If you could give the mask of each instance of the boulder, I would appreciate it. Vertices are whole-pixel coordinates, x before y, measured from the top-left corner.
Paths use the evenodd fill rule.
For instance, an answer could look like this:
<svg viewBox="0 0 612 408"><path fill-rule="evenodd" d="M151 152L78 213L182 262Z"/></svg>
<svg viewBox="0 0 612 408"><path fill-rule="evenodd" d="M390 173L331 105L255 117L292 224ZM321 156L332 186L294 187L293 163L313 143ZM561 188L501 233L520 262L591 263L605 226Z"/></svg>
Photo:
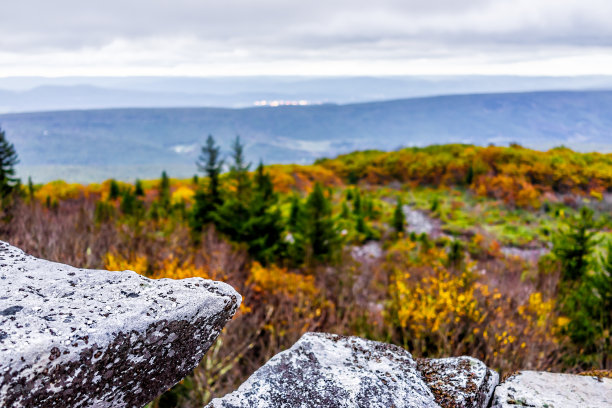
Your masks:
<svg viewBox="0 0 612 408"><path fill-rule="evenodd" d="M152 280L130 271L118 272L78 269L70 266L34 258L0 241L0 407L141 407L178 382L196 366L239 305L241 298L228 284L196 278L177 280L164 279Z"/></svg>
<svg viewBox="0 0 612 408"><path fill-rule="evenodd" d="M493 399L492 408L502 408L521 407L525 406L539 408L572 408L576 407L587 408L595 408L612 407L612 379L606 378L544 372L522 371L511 376L496 388Z"/></svg>
<svg viewBox="0 0 612 408"><path fill-rule="evenodd" d="M426 383L433 393L438 404L444 408L458 408L487 407L499 379L497 372L491 370L481 361L471 357L462 356L438 359L417 359L417 365Z"/></svg>
<svg viewBox="0 0 612 408"><path fill-rule="evenodd" d="M497 382L497 375L489 370L478 360L467 358L432 360L423 360L418 365L409 352L400 347L359 338L320 333L307 333L291 348L274 356L234 392L212 401L207 408L271 407L367 407L376 408L433 407L486 407L489 398ZM428 371L437 366L442 372L434 375L422 375L418 367ZM445 397L437 401L436 394L457 393L450 399ZM441 385L440 381L449 381L448 385ZM432 390L428 385L427 380L432 384ZM448 405L456 402L460 405Z"/></svg>

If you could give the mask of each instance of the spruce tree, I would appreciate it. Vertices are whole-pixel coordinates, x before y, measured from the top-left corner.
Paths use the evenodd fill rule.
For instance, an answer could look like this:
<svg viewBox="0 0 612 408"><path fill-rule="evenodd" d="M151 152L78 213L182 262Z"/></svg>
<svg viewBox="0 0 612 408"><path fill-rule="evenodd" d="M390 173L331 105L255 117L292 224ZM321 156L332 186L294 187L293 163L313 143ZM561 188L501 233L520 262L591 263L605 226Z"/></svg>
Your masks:
<svg viewBox="0 0 612 408"><path fill-rule="evenodd" d="M196 163L198 169L208 177L208 187L207 191L210 201L216 205L218 205L221 201L219 177L223 166L223 161L220 157L220 147L216 145L214 138L210 134L206 141L206 145L202 147L202 151Z"/></svg>
<svg viewBox="0 0 612 408"><path fill-rule="evenodd" d="M405 215L403 209L403 203L401 197L398 197L395 209L393 215L393 226L397 234L404 232L406 224L405 219Z"/></svg>
<svg viewBox="0 0 612 408"><path fill-rule="evenodd" d="M323 188L320 183L317 182L307 200L306 205L306 236L312 258L316 260L329 260L334 254L337 238L332 218L331 204L325 196Z"/></svg>
<svg viewBox="0 0 612 408"><path fill-rule="evenodd" d="M136 179L135 184L135 188L134 193L136 197L143 197L145 194L144 189L142 183L139 179Z"/></svg>
<svg viewBox="0 0 612 408"><path fill-rule="evenodd" d="M589 262L589 258L597 242L595 236L598 223L595 219L593 210L583 206L578 215L572 217L566 221L565 225L560 228L553 240L553 252L561 264L562 276L562 283L571 285L584 277L586 273Z"/></svg>
<svg viewBox="0 0 612 408"><path fill-rule="evenodd" d="M109 186L109 200L114 200L118 198L120 194L120 189L118 184L116 180L111 178Z"/></svg>
<svg viewBox="0 0 612 408"><path fill-rule="evenodd" d="M214 213L222 202L220 191L220 182L219 177L222 169L223 163L220 157L220 147L216 145L213 136L209 135L206 142L196 163L198 170L204 173L208 179L208 186L206 190L200 189L196 191L194 204L190 216L190 226L193 232L200 232L205 225L214 221Z"/></svg>
<svg viewBox="0 0 612 408"><path fill-rule="evenodd" d="M289 231L293 233L301 231L302 212L302 208L301 206L299 197L295 193L292 197L290 210L288 222L287 221Z"/></svg>
<svg viewBox="0 0 612 408"><path fill-rule="evenodd" d="M603 332L600 305L601 297L596 295L598 285L607 286L605 279L598 282L604 275L600 275L595 270L593 275L588 272L599 267L592 256L598 242L595 236L599 224L595 218L593 210L583 207L578 214L567 220L564 226L560 227L553 240L553 252L561 267L561 277L559 283L560 312L571 320L564 330L576 348L580 349L579 361L572 361L571 364L593 365L600 352L598 344Z"/></svg>
<svg viewBox="0 0 612 408"><path fill-rule="evenodd" d="M255 173L255 183L256 193L260 195L262 199L266 202L274 198L274 188L272 180L269 174L265 172L263 162L260 161Z"/></svg>
<svg viewBox="0 0 612 408"><path fill-rule="evenodd" d="M250 201L250 217L246 226L250 254L261 262L266 263L270 262L285 252L286 245L282 238L283 238L284 225L280 210L277 206L277 196L274 192L272 180L264 169L263 163L260 163L255 174L255 188Z"/></svg>
<svg viewBox="0 0 612 408"><path fill-rule="evenodd" d="M236 198L239 200L245 200L250 186L249 173L250 163L247 164L244 155L244 146L241 142L239 136L237 136L232 145L232 153L233 163L230 167L230 176L234 183L234 187L236 192Z"/></svg>
<svg viewBox="0 0 612 408"><path fill-rule="evenodd" d="M355 189L353 200L353 213L356 215L360 215L362 212L362 204L361 195L359 190Z"/></svg>
<svg viewBox="0 0 612 408"><path fill-rule="evenodd" d="M167 211L170 209L171 200L170 181L166 171L162 171L161 180L160 180L158 200L162 208Z"/></svg>
<svg viewBox="0 0 612 408"><path fill-rule="evenodd" d="M34 185L31 176L29 176L28 179L28 198L31 203L32 201L33 203L35 190Z"/></svg>
<svg viewBox="0 0 612 408"><path fill-rule="evenodd" d="M5 136L5 132L0 128L0 200L4 201L4 198L8 197L15 189L18 184L18 178L15 177L15 167L19 162L18 156L13 144L8 141Z"/></svg>

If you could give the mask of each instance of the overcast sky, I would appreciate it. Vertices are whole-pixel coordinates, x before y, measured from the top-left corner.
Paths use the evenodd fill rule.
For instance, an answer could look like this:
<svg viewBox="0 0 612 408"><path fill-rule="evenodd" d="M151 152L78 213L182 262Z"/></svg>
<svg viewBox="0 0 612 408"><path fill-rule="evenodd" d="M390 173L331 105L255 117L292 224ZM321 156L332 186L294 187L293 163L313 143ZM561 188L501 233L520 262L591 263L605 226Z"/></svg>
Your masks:
<svg viewBox="0 0 612 408"><path fill-rule="evenodd" d="M612 74L612 0L312 0L308 1L278 0L20 0L2 2L0 13L0 76L145 75L367 75L460 74L567 75Z"/></svg>

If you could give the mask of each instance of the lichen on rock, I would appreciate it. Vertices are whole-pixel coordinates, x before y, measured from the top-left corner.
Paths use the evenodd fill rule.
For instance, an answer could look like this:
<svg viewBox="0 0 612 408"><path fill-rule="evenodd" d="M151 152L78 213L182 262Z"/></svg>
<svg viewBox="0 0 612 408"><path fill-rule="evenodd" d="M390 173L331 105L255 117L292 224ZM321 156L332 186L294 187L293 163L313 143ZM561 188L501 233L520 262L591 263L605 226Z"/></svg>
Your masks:
<svg viewBox="0 0 612 408"><path fill-rule="evenodd" d="M481 361L471 357L464 356L438 359L417 359L418 368L427 384L432 391L438 404L443 408L460 408L487 407L499 379L499 375L494 371L490 369Z"/></svg>
<svg viewBox="0 0 612 408"><path fill-rule="evenodd" d="M78 269L70 266L34 258L0 241L0 406L23 407L140 407L178 382L196 366L240 304L241 296L228 285L199 278L176 280L167 279L151 280L130 271L118 272Z"/></svg>
<svg viewBox="0 0 612 408"><path fill-rule="evenodd" d="M234 392L212 401L208 408L271 407L362 407L380 408L437 407L433 394L422 380L411 354L400 347L359 338L320 333L307 333L289 349L276 355L257 371Z"/></svg>

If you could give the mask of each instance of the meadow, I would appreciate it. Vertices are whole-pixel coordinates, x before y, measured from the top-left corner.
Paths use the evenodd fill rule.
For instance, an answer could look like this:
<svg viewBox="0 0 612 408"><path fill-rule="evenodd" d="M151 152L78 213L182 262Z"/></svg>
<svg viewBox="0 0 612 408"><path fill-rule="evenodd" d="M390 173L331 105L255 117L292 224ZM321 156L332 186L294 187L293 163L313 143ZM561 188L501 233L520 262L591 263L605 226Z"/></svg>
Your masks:
<svg viewBox="0 0 612 408"><path fill-rule="evenodd" d="M243 295L243 305L197 369L182 382L153 402L150 407L197 407L232 390L276 353L289 347L307 330L360 336L401 345L420 358L471 354L505 376L519 369L577 372L612 369L612 154L578 153L562 147L543 152L514 145L507 147L460 145L444 145L388 151L363 151L317 161L312 165L251 166L245 162L243 146L237 138L223 171L219 148L210 137L200 156L199 171L192 179L172 179L164 172L160 179L126 183L108 179L105 183L84 185L57 181L45 184L24 183L15 196L5 202L0 225L0 238L36 256L85 268L132 270L153 279L199 277L226 281Z"/></svg>

